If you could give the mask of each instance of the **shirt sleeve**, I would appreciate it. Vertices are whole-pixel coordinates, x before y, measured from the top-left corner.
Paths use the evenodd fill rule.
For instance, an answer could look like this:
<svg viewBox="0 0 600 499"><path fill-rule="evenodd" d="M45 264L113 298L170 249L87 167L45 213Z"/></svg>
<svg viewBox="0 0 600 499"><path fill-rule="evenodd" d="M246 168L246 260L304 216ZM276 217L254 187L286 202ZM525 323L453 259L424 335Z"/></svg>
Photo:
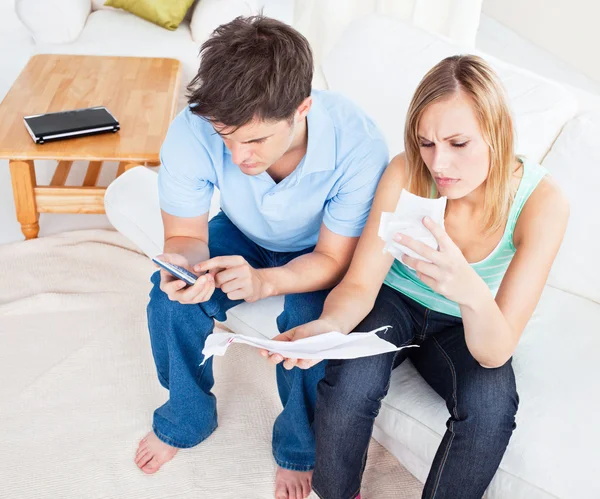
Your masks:
<svg viewBox="0 0 600 499"><path fill-rule="evenodd" d="M209 211L216 176L212 158L198 135L199 131L194 131L186 116L187 109L176 117L170 126L160 152L161 165L159 169L158 184L160 207L165 212L178 217L194 217L202 215Z"/></svg>
<svg viewBox="0 0 600 499"><path fill-rule="evenodd" d="M323 221L328 229L337 234L349 237L357 237L361 234L369 214L378 183L389 161L389 155L387 145L383 140L378 139L369 141L358 149L348 160L349 164L346 168L339 187L336 193L326 204Z"/></svg>

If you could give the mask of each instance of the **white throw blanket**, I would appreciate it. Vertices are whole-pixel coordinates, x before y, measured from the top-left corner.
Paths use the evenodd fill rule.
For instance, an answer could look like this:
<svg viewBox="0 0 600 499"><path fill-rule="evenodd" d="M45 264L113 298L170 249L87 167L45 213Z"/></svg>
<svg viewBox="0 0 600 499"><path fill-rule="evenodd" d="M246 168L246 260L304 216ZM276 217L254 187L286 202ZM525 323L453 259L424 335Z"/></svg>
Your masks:
<svg viewBox="0 0 600 499"><path fill-rule="evenodd" d="M271 426L281 407L276 389L274 368L249 347L235 345L226 357L214 359L220 427L209 439L195 448L182 451L156 475L145 476L133 461L138 442L150 428L153 409L166 401L167 393L157 382L149 341L145 311L153 264L123 237L114 231L86 230L0 246L0 486L0 499L167 498L220 499L224 498L271 499L276 468L271 454ZM421 486L384 448L372 441L363 492L364 499L419 498Z"/></svg>

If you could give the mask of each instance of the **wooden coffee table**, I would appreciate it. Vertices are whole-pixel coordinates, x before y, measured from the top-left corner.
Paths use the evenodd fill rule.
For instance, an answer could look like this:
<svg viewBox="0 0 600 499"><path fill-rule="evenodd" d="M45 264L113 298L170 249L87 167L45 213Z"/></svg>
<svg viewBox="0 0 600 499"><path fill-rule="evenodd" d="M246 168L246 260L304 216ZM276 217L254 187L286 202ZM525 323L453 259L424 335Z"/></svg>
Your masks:
<svg viewBox="0 0 600 499"><path fill-rule="evenodd" d="M103 199L106 188L95 186L104 161L119 161L117 176L136 165L158 165L160 147L176 111L180 64L177 60L160 58L113 57L48 54L32 56L0 105L0 158L9 159L17 217L26 239L36 238L39 231L39 213L104 213ZM119 132L37 144L33 142L23 123L23 116L89 107L104 106L121 122ZM57 160L57 167L49 186L37 186L34 160ZM89 162L82 187L64 186L73 162L78 160Z"/></svg>

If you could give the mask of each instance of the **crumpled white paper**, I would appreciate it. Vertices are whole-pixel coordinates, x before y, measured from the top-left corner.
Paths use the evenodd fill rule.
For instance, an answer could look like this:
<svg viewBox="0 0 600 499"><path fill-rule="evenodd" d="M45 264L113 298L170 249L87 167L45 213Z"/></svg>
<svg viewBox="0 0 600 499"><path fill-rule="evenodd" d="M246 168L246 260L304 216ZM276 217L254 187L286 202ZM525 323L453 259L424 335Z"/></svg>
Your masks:
<svg viewBox="0 0 600 499"><path fill-rule="evenodd" d="M400 260L403 254L422 260L429 261L393 239L395 234L399 232L424 243L434 249L438 249L438 244L434 236L423 224L423 217L428 216L439 225L443 227L447 198L430 199L417 196L403 189L400 196L395 212L382 212L378 234L385 242L384 251L392 254L396 259Z"/></svg>
<svg viewBox="0 0 600 499"><path fill-rule="evenodd" d="M386 330L391 326L385 326L369 332L356 332L345 335L339 332L329 332L289 342L270 340L227 332L214 332L207 337L203 351L204 359L201 365L214 355L224 355L228 347L233 343L242 343L258 348L265 349L273 353L281 354L284 358L305 359L352 359L396 351L419 345L410 345L403 347L397 347L392 343L378 337L375 333Z"/></svg>

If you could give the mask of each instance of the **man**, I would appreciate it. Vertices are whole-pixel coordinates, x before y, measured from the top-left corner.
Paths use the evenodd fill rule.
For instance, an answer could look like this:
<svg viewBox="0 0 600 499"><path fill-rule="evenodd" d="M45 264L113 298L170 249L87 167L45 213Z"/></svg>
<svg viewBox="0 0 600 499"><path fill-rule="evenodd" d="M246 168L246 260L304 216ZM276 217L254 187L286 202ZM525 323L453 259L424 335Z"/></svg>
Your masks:
<svg viewBox="0 0 600 499"><path fill-rule="evenodd" d="M154 473L181 448L193 447L208 437L217 427L216 401L211 389L213 385L212 358L201 367L203 343L213 329L214 319L225 320L225 311L244 301L253 302L273 295L285 295L284 312L276 319L280 333L319 317L327 291L343 278L367 217L378 181L388 162L388 152L381 134L370 120L348 100L329 92L311 91L313 68L311 48L303 36L284 23L261 16L237 19L219 27L202 47L200 71L188 87L189 106L173 120L162 148L159 189L165 239L163 259L202 275L192 287L162 271L153 274L148 315L151 343L159 380L169 391L169 400L155 411L152 430L140 443L135 462L145 473ZM283 408L273 427L273 452L277 465L276 498L299 499L308 496L315 457L315 443L311 428L317 384L324 372L324 362L309 370L277 368L277 380ZM209 222L208 213L214 186L220 189L222 211Z"/></svg>

